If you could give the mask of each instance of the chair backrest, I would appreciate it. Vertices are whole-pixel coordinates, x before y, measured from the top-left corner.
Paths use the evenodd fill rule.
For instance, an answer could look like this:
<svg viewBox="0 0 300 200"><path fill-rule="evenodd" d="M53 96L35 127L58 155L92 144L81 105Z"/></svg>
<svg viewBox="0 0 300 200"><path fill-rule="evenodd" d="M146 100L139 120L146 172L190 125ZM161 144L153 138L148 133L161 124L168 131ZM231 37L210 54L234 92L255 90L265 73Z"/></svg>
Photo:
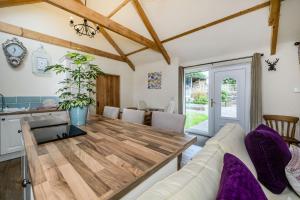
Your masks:
<svg viewBox="0 0 300 200"><path fill-rule="evenodd" d="M129 122L133 123L144 124L145 115L145 111L129 109L123 109L122 118L123 121Z"/></svg>
<svg viewBox="0 0 300 200"><path fill-rule="evenodd" d="M147 109L147 105L145 101L141 100L138 102L138 108L139 110L143 110Z"/></svg>
<svg viewBox="0 0 300 200"><path fill-rule="evenodd" d="M167 106L165 110L165 112L170 113L174 113L175 111L175 103L176 105L175 100L171 100Z"/></svg>
<svg viewBox="0 0 300 200"><path fill-rule="evenodd" d="M275 130L283 136L287 138L289 138L294 139L295 137L296 125L299 120L299 118L297 117L288 116L274 115L264 115L263 117L266 122L266 125L274 129Z"/></svg>
<svg viewBox="0 0 300 200"><path fill-rule="evenodd" d="M156 128L172 132L180 134L183 134L184 132L185 119L185 115L175 114L170 114L172 113L154 111L153 113L152 111L152 126Z"/></svg>
<svg viewBox="0 0 300 200"><path fill-rule="evenodd" d="M111 119L117 119L119 115L120 108L108 106L106 106L104 107L103 116Z"/></svg>

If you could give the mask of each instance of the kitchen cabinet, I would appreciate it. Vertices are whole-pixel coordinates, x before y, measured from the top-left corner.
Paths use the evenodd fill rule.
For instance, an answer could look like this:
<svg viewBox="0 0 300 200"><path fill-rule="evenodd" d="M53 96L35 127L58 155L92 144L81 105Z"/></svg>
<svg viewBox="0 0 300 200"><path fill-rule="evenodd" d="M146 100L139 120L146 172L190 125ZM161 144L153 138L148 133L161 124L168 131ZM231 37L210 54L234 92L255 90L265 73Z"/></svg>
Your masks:
<svg viewBox="0 0 300 200"><path fill-rule="evenodd" d="M25 116L1 116L0 127L1 150L1 155L13 153L21 151L25 150L24 149L22 134L21 123L21 118Z"/></svg>
<svg viewBox="0 0 300 200"><path fill-rule="evenodd" d="M69 121L68 117L68 113L65 111L59 111L55 112L32 113L28 112L28 114L5 115L1 115L0 118L0 162L3 161L20 157L24 154L24 149L21 124L21 119L24 117L37 117L37 119L41 120L49 118L49 116L57 118L60 118L64 120Z"/></svg>

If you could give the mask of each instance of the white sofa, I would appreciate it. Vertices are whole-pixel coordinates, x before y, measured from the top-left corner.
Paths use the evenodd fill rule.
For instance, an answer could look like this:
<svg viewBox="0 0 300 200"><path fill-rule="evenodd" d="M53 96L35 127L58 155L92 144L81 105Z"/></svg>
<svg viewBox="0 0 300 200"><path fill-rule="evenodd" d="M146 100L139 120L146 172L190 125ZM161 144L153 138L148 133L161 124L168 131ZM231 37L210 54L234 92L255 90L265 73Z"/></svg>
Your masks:
<svg viewBox="0 0 300 200"><path fill-rule="evenodd" d="M247 152L246 148L244 144L245 133L239 125L235 124L228 124L220 130L216 136L209 140L197 156L190 162L180 170L161 181L157 183L139 197L138 200L215 200L219 187L219 183L223 166L223 157L226 152L233 154L243 161L255 176L257 177L256 171ZM285 189L282 194L276 195L272 193L262 185L261 185L268 199L273 200L295 200L300 199L295 193L288 188Z"/></svg>

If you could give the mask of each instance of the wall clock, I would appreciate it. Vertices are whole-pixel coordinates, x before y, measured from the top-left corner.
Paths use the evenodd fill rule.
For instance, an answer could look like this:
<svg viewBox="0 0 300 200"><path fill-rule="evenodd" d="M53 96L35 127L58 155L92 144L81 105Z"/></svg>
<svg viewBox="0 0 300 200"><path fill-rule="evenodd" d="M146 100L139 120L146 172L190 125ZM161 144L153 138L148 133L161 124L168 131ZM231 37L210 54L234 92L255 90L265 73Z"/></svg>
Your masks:
<svg viewBox="0 0 300 200"><path fill-rule="evenodd" d="M17 38L12 38L14 39L8 40L2 44L3 49L8 62L11 66L15 67L19 66L22 62L27 53L27 49L26 48Z"/></svg>

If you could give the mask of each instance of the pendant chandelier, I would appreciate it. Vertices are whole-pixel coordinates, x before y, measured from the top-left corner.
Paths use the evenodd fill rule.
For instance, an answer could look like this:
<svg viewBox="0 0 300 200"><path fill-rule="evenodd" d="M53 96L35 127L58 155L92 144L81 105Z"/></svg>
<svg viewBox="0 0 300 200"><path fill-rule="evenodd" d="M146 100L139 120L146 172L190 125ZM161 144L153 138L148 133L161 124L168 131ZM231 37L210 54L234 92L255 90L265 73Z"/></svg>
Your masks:
<svg viewBox="0 0 300 200"><path fill-rule="evenodd" d="M83 19L83 23L81 24L75 24L73 19L71 16L70 21L70 26L73 27L77 35L78 34L80 36L85 35L83 36L87 36L91 38L92 38L98 33L100 29L99 25L96 25L96 27L91 27L93 26L89 25L87 19ZM85 1L85 7L86 5L86 0Z"/></svg>

